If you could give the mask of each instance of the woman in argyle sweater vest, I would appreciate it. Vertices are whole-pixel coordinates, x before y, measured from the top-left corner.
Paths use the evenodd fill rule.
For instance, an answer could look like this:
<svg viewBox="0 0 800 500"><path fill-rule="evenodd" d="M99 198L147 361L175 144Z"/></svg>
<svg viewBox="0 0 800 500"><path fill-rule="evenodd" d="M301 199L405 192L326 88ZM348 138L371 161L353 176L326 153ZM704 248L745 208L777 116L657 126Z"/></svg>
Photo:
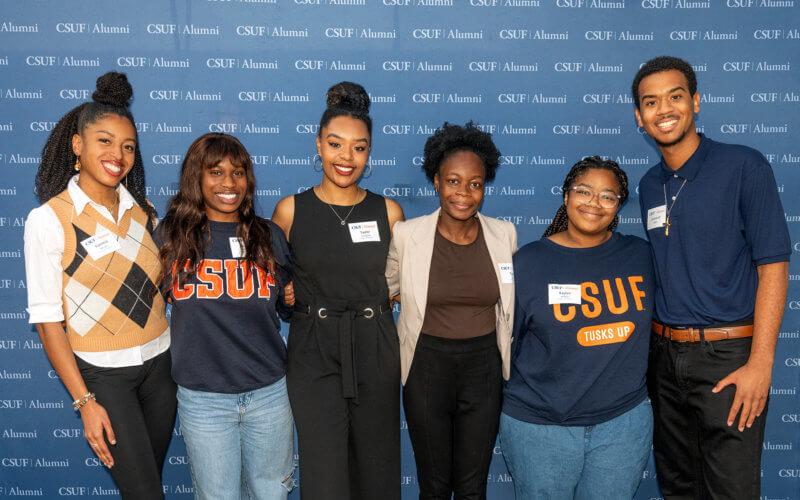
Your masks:
<svg viewBox="0 0 800 500"><path fill-rule="evenodd" d="M63 117L54 128L44 148L36 182L37 194L43 205L30 212L25 229L25 252L30 322L35 324L47 355L70 394L84 424L84 434L91 448L109 469L124 499L162 499L161 471L174 424L176 403L175 385L170 376L170 333L164 310L165 304L156 284L161 269L157 250L151 236L156 213L144 196L144 172L133 118L126 105L133 92L124 74L109 73L99 78L92 102L82 104Z"/></svg>

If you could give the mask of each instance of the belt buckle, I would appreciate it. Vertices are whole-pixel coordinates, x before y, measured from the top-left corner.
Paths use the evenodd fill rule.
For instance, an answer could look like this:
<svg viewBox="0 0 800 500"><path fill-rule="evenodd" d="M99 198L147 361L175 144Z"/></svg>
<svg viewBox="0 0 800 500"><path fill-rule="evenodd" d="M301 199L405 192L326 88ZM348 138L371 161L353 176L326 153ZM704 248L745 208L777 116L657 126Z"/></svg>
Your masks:
<svg viewBox="0 0 800 500"><path fill-rule="evenodd" d="M364 317L367 319L373 318L375 314L373 309L371 307L367 307L363 309L364 314L365 312Z"/></svg>
<svg viewBox="0 0 800 500"><path fill-rule="evenodd" d="M323 307L322 307L318 309L317 313L318 317L323 319L326 318L327 318L327 309Z"/></svg>

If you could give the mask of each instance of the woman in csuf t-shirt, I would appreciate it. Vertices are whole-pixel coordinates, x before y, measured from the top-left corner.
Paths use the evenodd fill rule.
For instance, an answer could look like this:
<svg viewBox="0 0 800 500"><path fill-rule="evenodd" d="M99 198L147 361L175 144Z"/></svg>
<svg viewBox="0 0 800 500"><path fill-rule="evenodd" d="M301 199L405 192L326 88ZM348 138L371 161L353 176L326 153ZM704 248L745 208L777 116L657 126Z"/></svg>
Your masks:
<svg viewBox="0 0 800 500"><path fill-rule="evenodd" d="M652 438L652 415L645 383L654 283L648 243L638 237L615 234L618 209L628 196L627 177L616 163L592 156L575 164L563 184L564 203L541 240L524 245L514 257L516 297L511 375L505 387L500 433L504 455L515 484L516 498L633 498L650 453Z"/></svg>
<svg viewBox="0 0 800 500"><path fill-rule="evenodd" d="M279 315L285 320L291 316L292 291L290 254L284 234L276 224L255 215L255 178L249 153L235 136L210 132L196 139L188 149L181 167L179 192L170 202L166 216L156 230L155 239L159 247L162 264L161 288L172 304L172 375L178 386L178 416L185 441L196 500L238 500L242 498L285 499L293 484L293 422L285 380L286 348L280 333Z"/></svg>

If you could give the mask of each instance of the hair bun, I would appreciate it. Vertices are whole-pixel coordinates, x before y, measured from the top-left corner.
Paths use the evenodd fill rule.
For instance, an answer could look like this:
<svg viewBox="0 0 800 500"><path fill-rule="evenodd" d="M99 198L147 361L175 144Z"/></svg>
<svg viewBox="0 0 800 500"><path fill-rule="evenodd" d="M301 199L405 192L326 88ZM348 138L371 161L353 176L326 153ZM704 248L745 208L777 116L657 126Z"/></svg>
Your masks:
<svg viewBox="0 0 800 500"><path fill-rule="evenodd" d="M116 72L109 72L99 77L96 82L96 91L92 93L92 98L95 102L114 105L122 107L126 107L133 94L133 90L125 74Z"/></svg>
<svg viewBox="0 0 800 500"><path fill-rule="evenodd" d="M334 85L327 91L327 107L340 107L368 113L371 102L369 96L364 87L356 83L344 81Z"/></svg>

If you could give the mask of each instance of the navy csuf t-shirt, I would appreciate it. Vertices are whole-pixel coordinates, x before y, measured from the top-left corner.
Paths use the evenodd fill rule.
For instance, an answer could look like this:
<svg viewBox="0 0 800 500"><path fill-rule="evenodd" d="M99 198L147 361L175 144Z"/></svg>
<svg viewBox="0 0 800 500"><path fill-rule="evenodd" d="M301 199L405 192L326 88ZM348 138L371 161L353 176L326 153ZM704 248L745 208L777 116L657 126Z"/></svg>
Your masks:
<svg viewBox="0 0 800 500"><path fill-rule="evenodd" d="M648 243L640 238L613 233L608 241L593 248L570 248L559 245L546 238L525 245L513 256L516 300L510 378L505 384L503 412L515 419L536 424L582 426L595 425L619 416L639 404L647 395L645 380L655 284Z"/></svg>
<svg viewBox="0 0 800 500"><path fill-rule="evenodd" d="M252 264L250 275L245 278L244 259L237 258L239 249L231 244L231 238L235 238L238 223L208 221L212 239L206 247L206 255L196 274L181 288L173 286L168 297L172 300L171 336L172 375L177 384L192 390L232 394L252 391L274 383L285 375L286 349L284 339L279 335L280 325L278 313L285 319L289 319L292 311L285 305L283 287L291 280L288 244L282 230L270 221L266 221L272 230L272 248L275 259L284 265L271 270L263 270ZM164 235L158 226L155 236L156 245L162 247Z"/></svg>

